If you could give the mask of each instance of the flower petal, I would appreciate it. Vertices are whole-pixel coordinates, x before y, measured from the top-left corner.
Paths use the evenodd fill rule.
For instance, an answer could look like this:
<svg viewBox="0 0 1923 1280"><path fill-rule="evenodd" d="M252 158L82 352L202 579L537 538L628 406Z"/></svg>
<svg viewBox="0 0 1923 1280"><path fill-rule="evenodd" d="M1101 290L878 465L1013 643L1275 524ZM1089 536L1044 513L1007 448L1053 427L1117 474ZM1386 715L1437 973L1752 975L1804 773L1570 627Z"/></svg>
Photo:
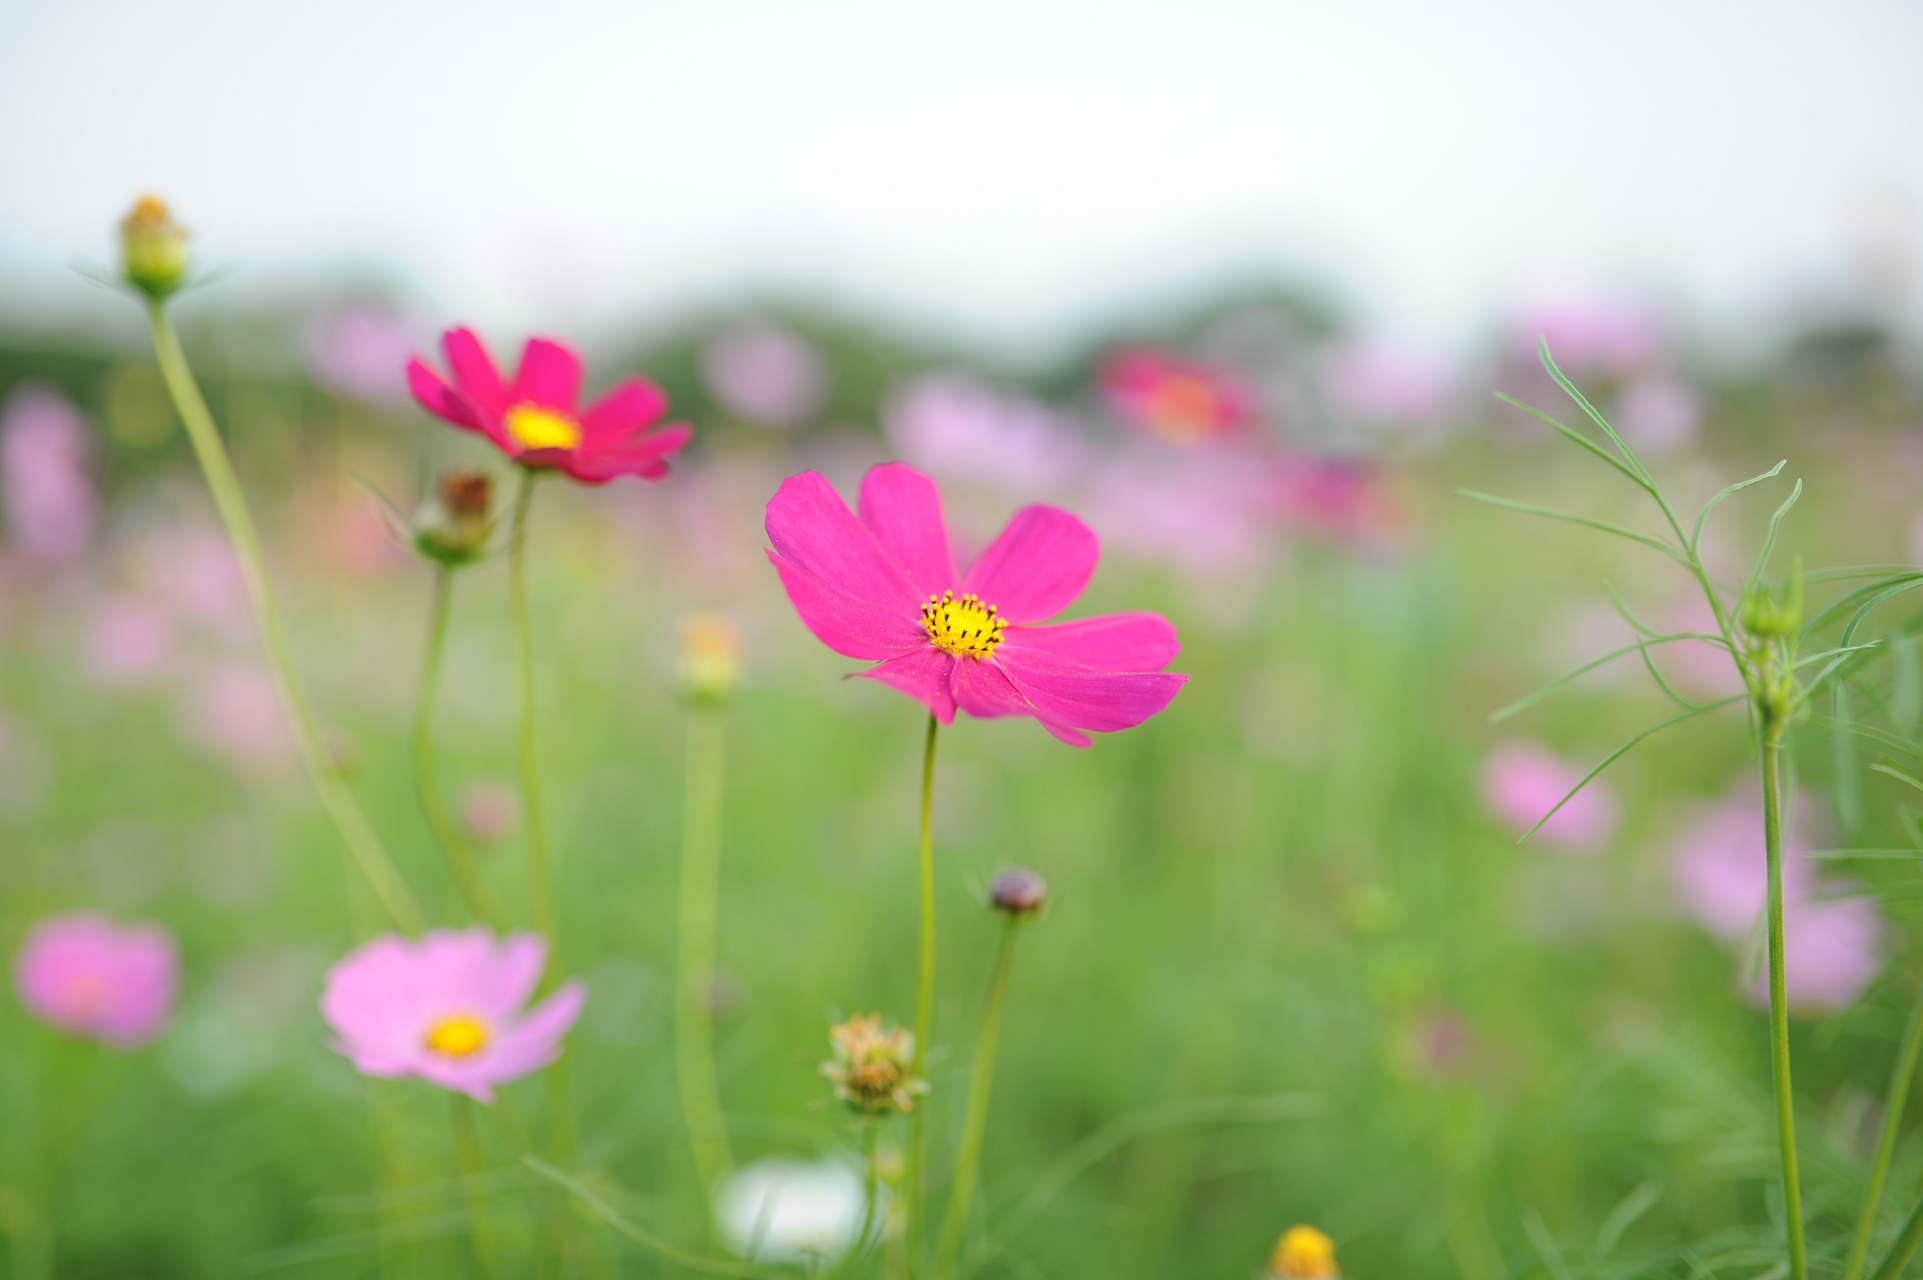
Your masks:
<svg viewBox="0 0 1923 1280"><path fill-rule="evenodd" d="M562 1039L579 1017L587 997L586 986L577 979L563 984L524 1017L504 1031L476 1064L491 1083L503 1083L544 1065L559 1056Z"/></svg>
<svg viewBox="0 0 1923 1280"><path fill-rule="evenodd" d="M1109 732L1134 727L1164 709L1187 680L1186 674L1154 672L1142 673L1102 671L1055 662L1037 653L1005 652L1006 646L994 658L1016 689L1033 704L1042 720L1073 728Z"/></svg>
<svg viewBox="0 0 1923 1280"><path fill-rule="evenodd" d="M506 937L491 953L486 988L481 994L473 1012L497 1021L511 1017L520 1010L535 990L547 958L546 940L537 934L517 933Z"/></svg>
<svg viewBox="0 0 1923 1280"><path fill-rule="evenodd" d="M599 441L619 439L652 423L667 409L668 397L660 387L644 379L629 377L619 382L580 415L584 447L592 449Z"/></svg>
<svg viewBox="0 0 1923 1280"><path fill-rule="evenodd" d="M650 480L659 480L670 473L666 458L684 447L693 434L692 426L677 422L615 443L588 443L560 458L556 465L577 480L589 484L600 484L623 475L633 475Z"/></svg>
<svg viewBox="0 0 1923 1280"><path fill-rule="evenodd" d="M903 611L881 608L839 590L771 551L766 552L802 622L823 644L846 657L877 661L894 658L909 650L926 647L926 634Z"/></svg>
<svg viewBox="0 0 1923 1280"><path fill-rule="evenodd" d="M952 724L957 701L951 686L951 673L957 662L952 655L925 643L915 650L855 674L861 678L874 680L906 694L927 706L941 724Z"/></svg>
<svg viewBox="0 0 1923 1280"><path fill-rule="evenodd" d="M906 570L920 598L953 590L959 581L943 516L938 488L930 478L902 463L889 463L871 468L862 481L859 498L859 519Z"/></svg>
<svg viewBox="0 0 1923 1280"><path fill-rule="evenodd" d="M879 609L892 611L904 625L919 634L920 595L902 566L847 507L825 479L816 472L806 472L785 480L767 506L765 531L782 559L848 596Z"/></svg>
<svg viewBox="0 0 1923 1280"><path fill-rule="evenodd" d="M1006 631L997 656L1023 653L1040 656L1055 664L1071 664L1112 672L1157 672L1175 657L1180 647L1174 626L1160 614L1143 611L1098 616L1055 625L1015 627Z"/></svg>
<svg viewBox="0 0 1923 1280"><path fill-rule="evenodd" d="M571 350L548 339L534 338L527 341L508 404L530 402L571 416L575 413L583 371L581 361Z"/></svg>
<svg viewBox="0 0 1923 1280"><path fill-rule="evenodd" d="M479 338L472 330L463 327L449 330L443 334L442 343L457 389L480 413L484 419L500 419L510 404L507 391L492 359Z"/></svg>
<svg viewBox="0 0 1923 1280"><path fill-rule="evenodd" d="M1038 716L1037 710L993 662L972 658L958 658L955 663L950 682L956 703L960 709L977 718L993 718L1011 716Z"/></svg>
<svg viewBox="0 0 1923 1280"><path fill-rule="evenodd" d="M1057 614L1079 595L1092 575L1099 556L1099 540L1086 524L1065 510L1045 505L1032 505L1019 510L1001 534L970 566L962 582L963 590L976 594L1011 624L1042 621Z"/></svg>

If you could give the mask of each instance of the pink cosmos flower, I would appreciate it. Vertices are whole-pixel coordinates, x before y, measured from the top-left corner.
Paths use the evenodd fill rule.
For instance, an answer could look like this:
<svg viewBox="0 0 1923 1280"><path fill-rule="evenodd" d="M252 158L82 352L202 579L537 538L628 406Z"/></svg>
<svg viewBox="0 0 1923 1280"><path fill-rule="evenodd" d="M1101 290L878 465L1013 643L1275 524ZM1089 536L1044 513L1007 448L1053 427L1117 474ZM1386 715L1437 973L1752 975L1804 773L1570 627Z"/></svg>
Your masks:
<svg viewBox="0 0 1923 1280"><path fill-rule="evenodd" d="M1103 364L1097 379L1102 396L1117 415L1140 430L1175 443L1192 444L1229 434L1249 420L1252 398L1243 380L1228 370L1152 348L1138 347L1118 351Z"/></svg>
<svg viewBox="0 0 1923 1280"><path fill-rule="evenodd" d="M416 941L385 934L356 949L328 971L320 1010L338 1037L334 1045L363 1074L386 1078L417 1077L490 1104L494 1088L554 1062L561 1052L561 1040L579 1016L587 994L581 981L566 982L531 1010L523 1008L536 987L546 959L546 942L538 936L516 933L498 941L488 929L478 926L460 931L434 929Z"/></svg>
<svg viewBox="0 0 1923 1280"><path fill-rule="evenodd" d="M90 440L86 421L62 393L50 386L29 383L13 391L0 415L0 498L11 534L25 553L44 561L70 560L84 552L95 528L98 502L89 467Z"/></svg>
<svg viewBox="0 0 1923 1280"><path fill-rule="evenodd" d="M165 613L134 596L110 596L97 603L88 627L86 647L88 674L103 685L130 685L154 678L165 669L173 646L173 627Z"/></svg>
<svg viewBox="0 0 1923 1280"><path fill-rule="evenodd" d="M1546 339L1553 357L1567 375L1627 376L1653 361L1664 350L1665 334L1661 322L1649 307L1624 298L1600 298L1586 301L1567 301L1528 309L1519 316L1515 328L1516 353L1529 364L1536 362L1538 337Z"/></svg>
<svg viewBox="0 0 1923 1280"><path fill-rule="evenodd" d="M1410 518L1394 489L1392 479L1382 466L1368 459L1295 453L1281 457L1271 472L1272 499L1276 514L1287 528L1357 546L1389 547L1409 531Z"/></svg>
<svg viewBox="0 0 1923 1280"><path fill-rule="evenodd" d="M418 326L378 305L357 303L321 316L307 332L304 352L309 373L328 390L374 405L385 406L406 400L407 383L395 373L405 362L423 334Z"/></svg>
<svg viewBox="0 0 1923 1280"><path fill-rule="evenodd" d="M1088 450L1071 426L1043 404L986 386L962 374L933 374L916 380L891 400L883 416L887 437L911 463L952 480L980 482L1020 496L1050 496L1060 491L1085 467Z"/></svg>
<svg viewBox="0 0 1923 1280"><path fill-rule="evenodd" d="M14 975L19 998L32 1015L65 1031L101 1041L117 1049L131 1049L151 1039L164 1024L176 1000L178 963L175 945L167 930L156 924L120 926L98 912L82 911L47 918L34 926L16 960Z"/></svg>
<svg viewBox="0 0 1923 1280"><path fill-rule="evenodd" d="M1481 779L1483 797L1492 814L1518 834L1530 830L1587 772L1535 743L1512 739L1497 746L1484 763ZM1535 838L1569 852L1588 852L1605 843L1616 827L1617 809L1615 797L1600 780L1591 781L1538 829Z"/></svg>
<svg viewBox="0 0 1923 1280"><path fill-rule="evenodd" d="M702 371L708 388L729 412L770 427L791 427L808 419L820 407L827 389L826 373L818 356L805 339L771 322L756 321L732 326L716 337L702 352Z"/></svg>
<svg viewBox="0 0 1923 1280"><path fill-rule="evenodd" d="M667 408L667 395L651 382L630 376L583 410L578 405L583 369L579 356L564 346L540 337L528 340L514 381L505 383L488 353L472 330L457 327L444 333L442 343L455 382L452 388L417 356L407 364L408 384L417 401L429 412L453 425L484 435L509 458L531 469L558 469L579 482L595 486L627 474L655 481L668 475L667 458L686 445L693 428L683 423L648 429Z"/></svg>
<svg viewBox="0 0 1923 1280"><path fill-rule="evenodd" d="M1031 716L1063 742L1089 746L1087 730L1114 731L1138 725L1167 706L1188 676L1161 671L1180 649L1173 626L1160 615L1138 611L1040 627L1078 597L1092 575L1100 552L1096 536L1080 519L1056 507L1026 506L964 572L958 572L935 483L903 463L875 466L862 480L857 517L818 472L787 479L767 505L766 530L775 547L768 554L805 625L827 646L845 656L879 663L862 674L920 700L945 725L959 708L976 717Z"/></svg>
<svg viewBox="0 0 1923 1280"><path fill-rule="evenodd" d="M1784 910L1784 967L1786 1002L1792 1010L1812 1014L1849 1008L1882 969L1879 953L1883 922L1873 899L1854 896L1816 900L1786 898ZM1767 1009L1769 998L1767 969L1761 965L1745 993L1752 1004Z"/></svg>
<svg viewBox="0 0 1923 1280"><path fill-rule="evenodd" d="M1335 408L1347 418L1369 424L1418 427L1435 423L1448 412L1452 390L1452 372L1446 360L1433 353L1405 348L1377 339L1356 339L1333 346L1323 356L1323 371L1329 396Z"/></svg>

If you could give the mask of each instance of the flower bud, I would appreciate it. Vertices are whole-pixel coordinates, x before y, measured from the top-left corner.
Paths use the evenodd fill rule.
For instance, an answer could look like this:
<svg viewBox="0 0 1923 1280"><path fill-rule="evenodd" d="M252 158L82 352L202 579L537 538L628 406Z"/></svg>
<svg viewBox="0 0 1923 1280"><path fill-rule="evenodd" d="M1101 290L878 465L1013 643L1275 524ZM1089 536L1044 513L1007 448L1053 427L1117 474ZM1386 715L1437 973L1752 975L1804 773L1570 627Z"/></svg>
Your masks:
<svg viewBox="0 0 1923 1280"><path fill-rule="evenodd" d="M413 523L416 548L425 556L451 568L470 563L482 554L492 528L489 518L492 493L491 477L479 470L456 469L441 476L435 494L417 512Z"/></svg>
<svg viewBox="0 0 1923 1280"><path fill-rule="evenodd" d="M680 683L686 696L696 703L717 703L726 698L738 684L740 676L739 645L735 629L719 615L703 613L686 617L681 626L679 665Z"/></svg>
<svg viewBox="0 0 1923 1280"><path fill-rule="evenodd" d="M1047 896L1047 883L1033 870L1018 866L1003 869L993 879L989 888L989 905L1012 921L1025 919L1038 913L1045 904Z"/></svg>
<svg viewBox="0 0 1923 1280"><path fill-rule="evenodd" d="M178 289L188 266L187 231L174 220L168 206L158 197L148 194L140 197L120 224L124 276L128 283L152 299L161 300Z"/></svg>
<svg viewBox="0 0 1923 1280"><path fill-rule="evenodd" d="M1340 1274L1335 1262L1333 1241L1327 1235L1313 1227L1297 1224L1284 1232L1273 1251L1269 1265L1270 1280L1332 1280Z"/></svg>
<svg viewBox="0 0 1923 1280"><path fill-rule="evenodd" d="M879 1014L854 1016L829 1031L836 1057L820 1066L821 1073L835 1084L835 1095L855 1109L872 1114L911 1111L914 1098L930 1091L926 1082L913 1076L914 1036L907 1029L886 1027Z"/></svg>
<svg viewBox="0 0 1923 1280"><path fill-rule="evenodd" d="M1744 631L1753 638L1765 641L1785 638L1796 632L1802 622L1802 578L1800 568L1780 595L1759 583L1745 589L1739 609L1739 621Z"/></svg>

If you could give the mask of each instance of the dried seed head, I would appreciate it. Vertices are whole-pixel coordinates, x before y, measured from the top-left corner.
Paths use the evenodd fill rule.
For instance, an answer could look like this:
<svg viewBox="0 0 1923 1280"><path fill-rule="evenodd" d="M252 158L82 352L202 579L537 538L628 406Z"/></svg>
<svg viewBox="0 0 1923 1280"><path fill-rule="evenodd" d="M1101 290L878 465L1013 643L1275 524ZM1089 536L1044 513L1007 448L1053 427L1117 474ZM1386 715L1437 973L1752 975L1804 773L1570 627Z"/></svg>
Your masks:
<svg viewBox="0 0 1923 1280"><path fill-rule="evenodd" d="M914 1098L928 1093L928 1083L911 1075L914 1058L914 1037L907 1029L886 1027L879 1014L855 1016L830 1030L835 1058L821 1065L821 1073L835 1084L835 1095L858 1110L872 1114L911 1111Z"/></svg>
<svg viewBox="0 0 1923 1280"><path fill-rule="evenodd" d="M1045 904L1047 896L1047 885L1041 876L1027 868L1016 866L1003 869L994 877L989 890L989 904L997 911L1012 919L1028 918L1039 912Z"/></svg>

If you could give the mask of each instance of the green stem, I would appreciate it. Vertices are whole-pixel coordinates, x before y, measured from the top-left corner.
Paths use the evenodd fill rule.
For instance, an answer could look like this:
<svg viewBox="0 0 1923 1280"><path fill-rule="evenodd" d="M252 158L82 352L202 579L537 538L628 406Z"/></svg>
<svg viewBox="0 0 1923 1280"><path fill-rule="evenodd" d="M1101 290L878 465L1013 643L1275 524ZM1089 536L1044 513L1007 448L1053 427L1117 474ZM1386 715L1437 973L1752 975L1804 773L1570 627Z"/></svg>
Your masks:
<svg viewBox="0 0 1923 1280"><path fill-rule="evenodd" d="M518 762L525 815L529 869L529 906L535 930L548 941L551 951L555 945L555 924L548 845L537 753L535 679L527 587L526 550L528 519L537 475L533 470L522 468L509 534L509 590L519 706ZM551 985L555 967L551 962L544 987Z"/></svg>
<svg viewBox="0 0 1923 1280"><path fill-rule="evenodd" d="M880 1123L872 1119L861 1121L861 1149L864 1168L864 1202L863 1215L858 1228L841 1257L829 1273L830 1280L836 1280L848 1273L866 1251L870 1236L875 1227L876 1205L878 1188L877 1157Z"/></svg>
<svg viewBox="0 0 1923 1280"><path fill-rule="evenodd" d="M977 1173L986 1120L1000 1026L1011 971L1016 935L1021 923L1013 918L1005 923L975 1049L970 1086L953 1180L932 1274L935 1280L948 1280L958 1258Z"/></svg>
<svg viewBox="0 0 1923 1280"><path fill-rule="evenodd" d="M1872 1275L1871 1280L1895 1280L1923 1240L1923 1200L1918 1205L1904 1225L1897 1239L1892 1245L1889 1252Z"/></svg>
<svg viewBox="0 0 1923 1280"><path fill-rule="evenodd" d="M1762 771L1767 872L1767 934L1773 1076L1781 1158L1790 1280L1806 1280L1807 1270L1794 1125L1785 983L1780 776L1780 747L1781 723L1766 706L1759 709L1760 766Z"/></svg>
<svg viewBox="0 0 1923 1280"><path fill-rule="evenodd" d="M676 1026L677 1069L682 1105L705 1205L732 1170L733 1162L719 1095L714 1055L711 998L716 956L716 930L725 751L725 718L717 707L697 705L691 711L688 725L686 786L679 909L678 996Z"/></svg>
<svg viewBox="0 0 1923 1280"><path fill-rule="evenodd" d="M1857 1280L1865 1261L1890 1163L1899 1134L1901 1119L1923 1044L1923 987L1920 987L1909 1021L1904 1040L1888 1086L1880 1135L1863 1204L1842 1280Z"/></svg>
<svg viewBox="0 0 1923 1280"><path fill-rule="evenodd" d="M935 985L935 914L932 827L933 783L939 722L931 712L928 722L924 749L919 836L920 924L919 978L911 1076L923 1078L931 1030ZM922 1227L926 1105L914 1108L909 1117L909 1149L902 1183L907 1205L904 1235L906 1265L910 1271L918 1270L922 1259L920 1244Z"/></svg>
<svg viewBox="0 0 1923 1280"><path fill-rule="evenodd" d="M454 571L436 565L427 644L413 728L413 752L417 787L425 814L459 888L473 915L503 933L509 928L509 921L480 876L474 851L445 806L438 786L432 725L450 611Z"/></svg>
<svg viewBox="0 0 1923 1280"><path fill-rule="evenodd" d="M372 885L392 921L405 932L417 933L425 927L422 913L353 796L330 761L297 677L283 623L268 581L261 544L232 465L161 301L149 302L150 329L160 372L186 429L219 514L237 556L269 665L292 724L301 757L314 785L357 865Z"/></svg>
<svg viewBox="0 0 1923 1280"><path fill-rule="evenodd" d="M468 1221L468 1233L476 1271L485 1280L496 1280L501 1274L498 1252L494 1238L488 1227L485 1197L479 1181L485 1167L473 1113L476 1104L469 1098L456 1095L451 1097L456 1152Z"/></svg>

